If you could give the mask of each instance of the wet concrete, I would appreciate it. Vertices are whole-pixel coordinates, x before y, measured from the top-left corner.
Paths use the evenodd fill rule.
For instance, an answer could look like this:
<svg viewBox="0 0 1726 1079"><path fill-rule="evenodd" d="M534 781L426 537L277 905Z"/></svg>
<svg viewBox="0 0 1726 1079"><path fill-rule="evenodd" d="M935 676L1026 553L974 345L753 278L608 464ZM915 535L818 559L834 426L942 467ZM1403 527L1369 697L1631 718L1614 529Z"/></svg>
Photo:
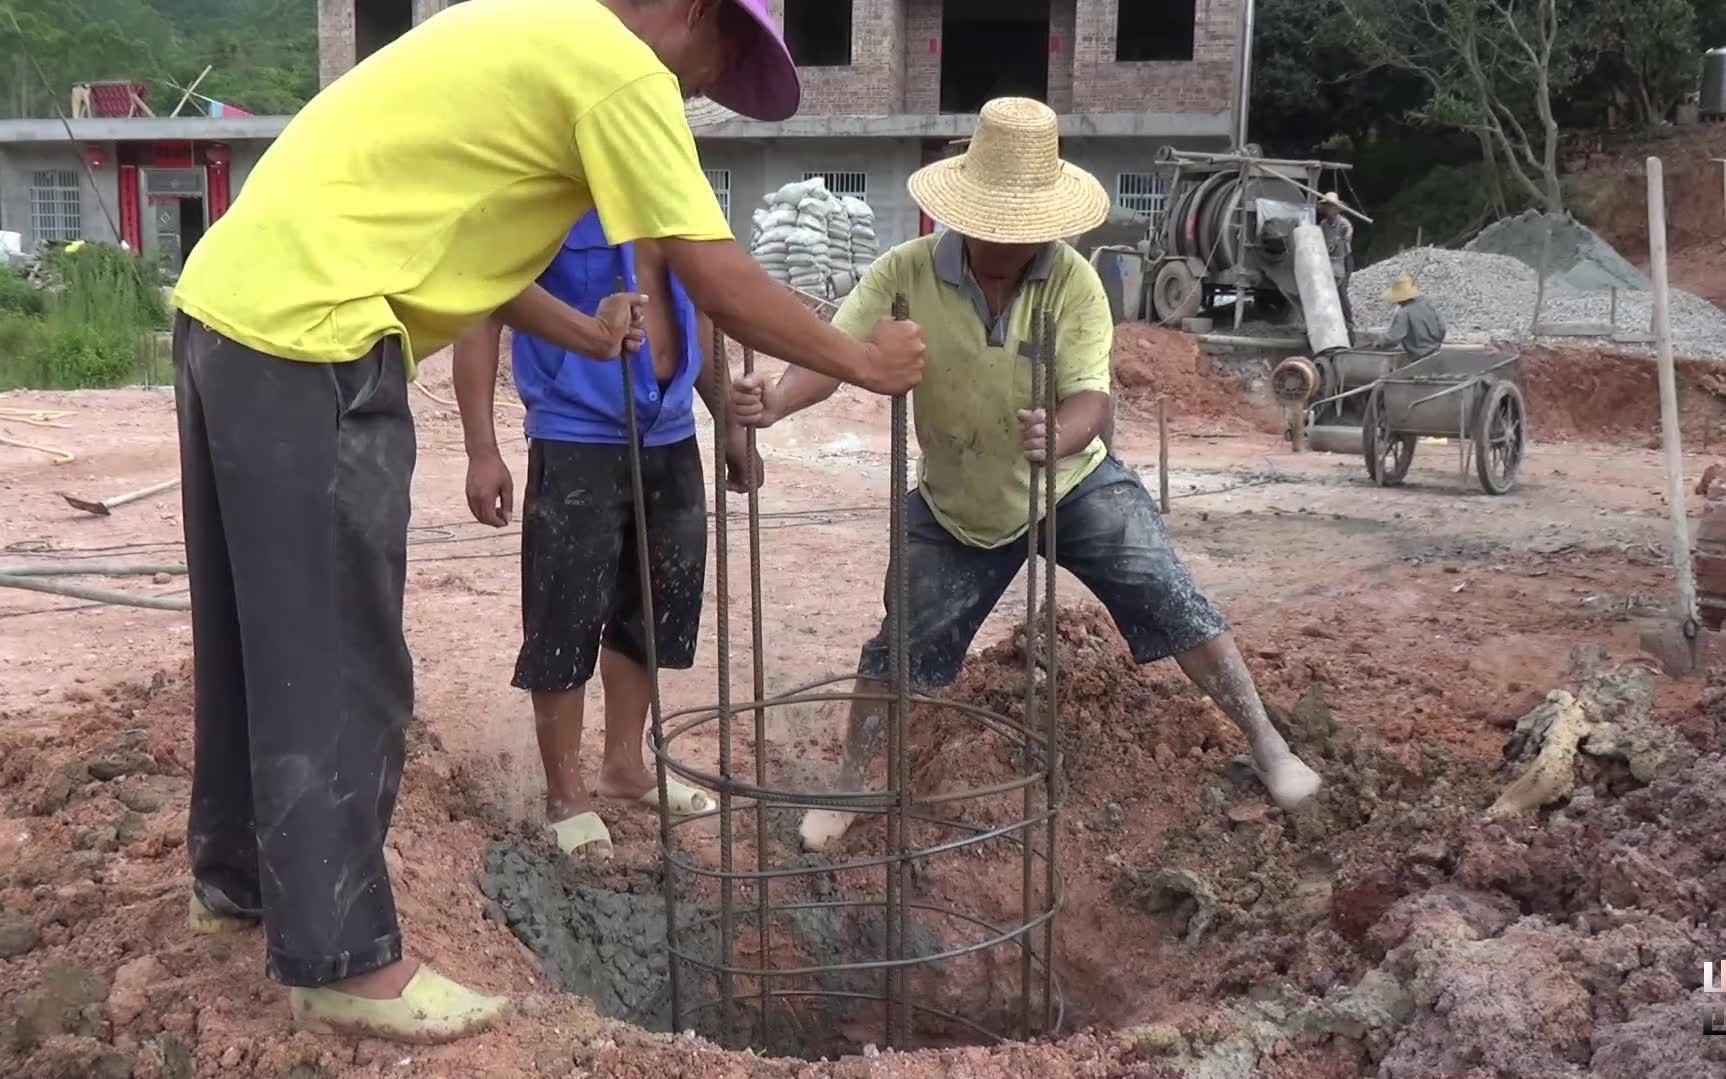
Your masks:
<svg viewBox="0 0 1726 1079"><path fill-rule="evenodd" d="M591 867L567 862L547 843L533 840L500 842L489 849L479 886L489 902L486 916L506 926L541 959L546 977L556 988L589 998L598 1012L661 1032L672 1029L662 880L658 867ZM868 970L775 980L773 990L797 993L775 1001L769 1038L762 1038L756 1004L738 1004L735 1035L725 1038L717 1008L692 1009L692 1004L717 998L718 980L686 963L680 968L684 1026L722 1044L758 1046L775 1054L813 1059L843 1055L879 1038L880 1008L874 1002L850 996L879 994L882 975ZM884 919L879 908L842 906L836 893L803 900L774 899L800 907L775 914L773 930L775 965L782 968L832 965L872 960L884 951ZM738 966L755 967L758 936L751 898L739 895L735 944ZM682 949L712 962L720 952L718 928L710 924L679 933ZM908 953L929 956L947 947L933 927L910 924ZM713 905L682 900L678 908L680 925L687 927L715 913ZM736 993L755 993L753 981L737 979Z"/></svg>

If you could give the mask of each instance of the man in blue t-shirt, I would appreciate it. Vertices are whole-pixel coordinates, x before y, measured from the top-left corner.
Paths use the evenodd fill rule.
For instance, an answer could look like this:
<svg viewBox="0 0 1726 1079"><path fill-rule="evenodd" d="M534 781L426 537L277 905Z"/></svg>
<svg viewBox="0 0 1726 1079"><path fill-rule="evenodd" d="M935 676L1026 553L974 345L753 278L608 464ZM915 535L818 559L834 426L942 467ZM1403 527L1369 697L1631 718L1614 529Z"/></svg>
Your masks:
<svg viewBox="0 0 1726 1079"><path fill-rule="evenodd" d="M609 857L610 834L590 796L658 804L655 774L644 763L643 734L650 697L621 368L517 332L513 339L512 376L527 412L529 455L522 521L522 606L524 637L512 684L531 693L547 787L547 815L559 846L569 855ZM713 331L651 242L610 245L596 212L578 223L538 283L557 298L590 315L605 297L619 291L646 293L645 334L633 363L659 666L680 670L693 667L704 590L707 514L702 460L696 437L693 400L698 393L710 409L728 381L724 357L710 357ZM469 461L466 494L474 518L497 528L509 523L513 481L496 443L492 411L502 325L488 321L455 345L454 381ZM605 751L596 784L585 784L579 761L586 689L597 664L605 693ZM749 461L745 430L735 425L728 433L727 461L734 491L761 483L760 461ZM673 812L687 815L711 808L705 795L672 779L667 795ZM702 376L708 362L721 364L719 379Z"/></svg>

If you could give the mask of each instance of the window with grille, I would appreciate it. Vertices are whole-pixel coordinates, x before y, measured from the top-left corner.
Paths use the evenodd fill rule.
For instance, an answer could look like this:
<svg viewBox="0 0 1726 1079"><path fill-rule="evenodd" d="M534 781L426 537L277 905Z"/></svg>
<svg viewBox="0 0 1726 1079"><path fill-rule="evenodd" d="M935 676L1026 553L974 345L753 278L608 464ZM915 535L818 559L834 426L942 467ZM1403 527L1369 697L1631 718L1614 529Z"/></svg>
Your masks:
<svg viewBox="0 0 1726 1079"><path fill-rule="evenodd" d="M714 192L724 216L729 222L731 211L731 174L729 169L705 169L704 173Z"/></svg>
<svg viewBox="0 0 1726 1079"><path fill-rule="evenodd" d="M1147 221L1153 220L1162 210L1166 195L1166 177L1159 173L1120 173L1118 177L1117 194L1117 205Z"/></svg>
<svg viewBox="0 0 1726 1079"><path fill-rule="evenodd" d="M862 172L836 172L806 171L803 177L805 181L818 178L823 180L829 192L837 196L851 196L867 202L867 174Z"/></svg>
<svg viewBox="0 0 1726 1079"><path fill-rule="evenodd" d="M70 242L81 238L81 198L78 174L71 170L51 170L34 172L31 185L31 222L33 237L36 242Z"/></svg>

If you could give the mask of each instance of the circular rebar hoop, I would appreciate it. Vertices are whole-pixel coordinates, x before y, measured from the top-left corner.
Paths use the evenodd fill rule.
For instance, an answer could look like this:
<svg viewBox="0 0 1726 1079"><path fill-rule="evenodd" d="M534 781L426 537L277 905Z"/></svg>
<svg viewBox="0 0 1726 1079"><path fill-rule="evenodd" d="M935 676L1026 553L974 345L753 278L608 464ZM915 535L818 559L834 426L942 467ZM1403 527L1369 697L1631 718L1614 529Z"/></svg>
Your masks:
<svg viewBox="0 0 1726 1079"><path fill-rule="evenodd" d="M796 1000L824 1000L842 1007L877 1006L887 1048L908 1048L930 1028L1000 1042L1014 1025L1019 1036L1053 1035L1065 1011L1053 960L1053 924L1065 898L1054 855L1059 806L1055 647L1054 519L1056 468L1033 468L1029 503L1025 714L1019 722L988 709L912 691L909 672L909 547L903 502L908 488L908 401L893 399L887 635L889 674L886 689L840 688L858 676L840 675L769 696L764 686L759 498L749 494L749 527L754 699L731 700L728 542L724 507L729 369L723 335L715 330L711 377L722 379L715 419L715 458L718 703L663 715L654 696L652 750L662 793L672 775L714 794L716 810L674 818L661 801L661 846L666 888L673 1030L683 1030L694 1015L716 1018L715 1041L736 1046L739 1019L755 1013L753 1045L772 1052L774 1030L797 1029ZM870 791L811 791L773 783L768 773L767 713L822 704L886 706L886 788ZM1024 763L1012 779L921 795L912 793L908 723L915 706L943 709L1006 743ZM1002 843L1022 859L1021 904L1016 916L984 913L917 896L916 883L931 862L967 850L977 854ZM886 818L886 851L838 862L792 854L775 865L771 817L814 809ZM1017 1000L982 1017L916 997L935 969L1005 946L1019 949ZM1055 409L1054 319L1038 310L1025 346L1031 365L1031 408ZM683 837L712 817L719 817L717 866L685 854ZM1016 794L1023 811L1006 822L966 821L969 805ZM716 771L678 756L684 740L716 729L719 741ZM822 948L797 947L790 937L822 918L849 924L841 944L822 937ZM733 768L737 716L753 717L753 775L745 779ZM735 863L735 814L751 811L755 822L753 867ZM878 872L882 893L820 899L828 881L863 881ZM738 934L752 931L754 955L737 953ZM713 910L679 883L719 896ZM690 993L689 974L699 974L714 991ZM1038 548L1051 566L1038 596ZM1041 1009L1032 1010L1033 981L1041 981ZM857 988L858 979L880 979L876 992ZM895 297L893 316L908 318L903 297ZM754 354L744 351L744 373L754 371Z"/></svg>

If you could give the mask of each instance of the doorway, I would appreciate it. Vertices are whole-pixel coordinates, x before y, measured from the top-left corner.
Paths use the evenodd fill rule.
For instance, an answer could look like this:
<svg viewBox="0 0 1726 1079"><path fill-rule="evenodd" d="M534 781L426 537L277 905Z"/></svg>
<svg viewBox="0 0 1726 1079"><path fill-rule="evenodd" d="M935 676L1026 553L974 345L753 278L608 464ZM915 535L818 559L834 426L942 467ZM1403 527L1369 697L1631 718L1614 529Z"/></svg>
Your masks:
<svg viewBox="0 0 1726 1079"><path fill-rule="evenodd" d="M946 0L943 17L940 108L943 113L976 113L990 99L1005 96L1029 97L1047 103L1051 31L1050 0Z"/></svg>
<svg viewBox="0 0 1726 1079"><path fill-rule="evenodd" d="M143 168L141 182L149 210L143 253L156 259L166 275L176 277L193 249L209 226L207 177L205 169L196 166L187 168Z"/></svg>

